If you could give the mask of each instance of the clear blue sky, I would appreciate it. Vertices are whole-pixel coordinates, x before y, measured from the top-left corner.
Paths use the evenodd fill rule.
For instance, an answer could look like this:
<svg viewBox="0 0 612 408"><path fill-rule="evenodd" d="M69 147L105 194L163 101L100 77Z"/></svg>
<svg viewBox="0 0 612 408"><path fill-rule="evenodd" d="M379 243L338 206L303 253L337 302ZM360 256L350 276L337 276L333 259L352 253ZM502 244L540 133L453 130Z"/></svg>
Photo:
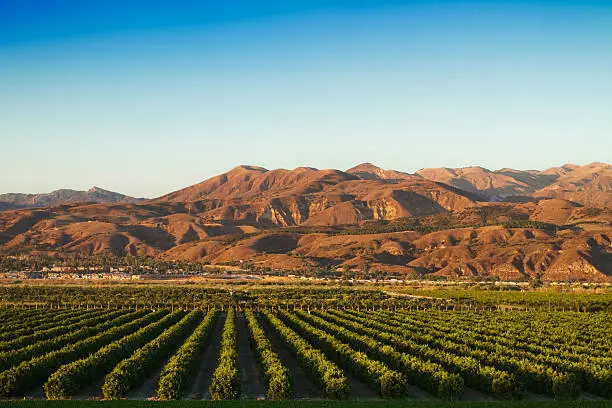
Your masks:
<svg viewBox="0 0 612 408"><path fill-rule="evenodd" d="M94 185L137 196L154 197L197 182L241 164L293 168L301 165L344 169L363 161L410 172L425 167L481 165L487 167L544 168L569 162L612 161L612 1L369 1L365 0L191 1L0 0L0 192L44 192L63 187L85 189Z"/></svg>

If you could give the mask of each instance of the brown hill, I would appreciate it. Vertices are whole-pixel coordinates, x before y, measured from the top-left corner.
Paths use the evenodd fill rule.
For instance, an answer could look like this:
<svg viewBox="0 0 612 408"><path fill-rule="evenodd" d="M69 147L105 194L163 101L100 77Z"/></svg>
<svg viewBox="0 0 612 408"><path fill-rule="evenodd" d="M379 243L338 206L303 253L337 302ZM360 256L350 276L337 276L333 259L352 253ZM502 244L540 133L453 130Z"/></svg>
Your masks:
<svg viewBox="0 0 612 408"><path fill-rule="evenodd" d="M459 189L479 194L489 200L500 201L505 197L514 196L518 196L529 194L536 189L529 184L529 179L526 175L518 178L513 175L514 171L508 170L497 172L493 172L485 168L476 166L477 167L455 168L428 168L419 170L417 174L427 179L438 181L455 187Z"/></svg>
<svg viewBox="0 0 612 408"><path fill-rule="evenodd" d="M346 170L346 173L353 174L363 179L370 180L387 180L391 181L412 180L420 178L420 176L394 170L386 170L374 165L371 163L363 163Z"/></svg>
<svg viewBox="0 0 612 408"><path fill-rule="evenodd" d="M568 200L589 207L596 207L600 208L612 206L612 166L605 163L593 163L583 166L568 164L542 171L532 170L523 171L506 168L494 171L479 167L453 168L431 168L419 170L417 174L427 179L438 181L466 191L478 194L490 201L515 201L519 197L523 197L523 201L532 198L556 198Z"/></svg>
<svg viewBox="0 0 612 408"><path fill-rule="evenodd" d="M534 197L558 198L576 202L588 207L612 207L612 166L604 163L592 163L583 167L576 166L562 174L552 183L545 187L538 190L533 193Z"/></svg>
<svg viewBox="0 0 612 408"><path fill-rule="evenodd" d="M166 195L151 201L152 204L171 203L180 204L204 218L213 221L221 220L252 224L290 226L303 224L318 225L352 224L371 219L391 219L404 216L431 214L444 211L461 209L476 205L476 197L451 187L412 176L389 184L386 179L364 179L352 174L336 170L320 170L304 167L291 170L279 169L270 171L260 167L248 166L239 166L228 172L187 188Z"/></svg>
<svg viewBox="0 0 612 408"><path fill-rule="evenodd" d="M260 167L242 166L193 186L145 202L108 204L71 204L35 209L24 209L0 212L0 254L37 254L63 257L101 255L139 255L181 260L204 260L213 264L242 263L290 270L320 268L378 272L403 277L430 275L452 278L497 276L506 279L535 278L610 281L612 274L612 208L580 205L577 198L533 198L527 202L482 202L474 194L443 183L404 173L383 170L368 163L346 171L307 168L268 170ZM456 181L463 178L473 184L473 191L520 191L553 182L535 191L562 191L566 194L584 194L581 199L590 199L593 190L609 193L609 166L596 163L588 166L566 166L546 172L522 172L506 169L493 172L480 168L422 171L425 176L447 175Z"/></svg>

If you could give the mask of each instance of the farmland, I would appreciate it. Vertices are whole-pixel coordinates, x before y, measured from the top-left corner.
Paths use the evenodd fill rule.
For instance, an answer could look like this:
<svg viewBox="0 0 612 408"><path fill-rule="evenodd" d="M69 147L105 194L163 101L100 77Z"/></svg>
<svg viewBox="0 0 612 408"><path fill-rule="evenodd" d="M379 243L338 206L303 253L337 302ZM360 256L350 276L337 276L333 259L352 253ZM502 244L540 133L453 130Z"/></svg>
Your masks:
<svg viewBox="0 0 612 408"><path fill-rule="evenodd" d="M487 307L464 309L427 301L420 307L399 307L385 298L375 299L373 290L358 294L303 292L318 301L305 304L296 301L290 289L267 292L250 293L249 301L232 291L229 295L218 288L206 291L218 300L205 299L202 303L167 301L151 296L149 305L118 301L83 302L81 288L72 290L73 302L29 302L4 304L0 311L0 399L69 400L149 400L306 400L352 403L396 400L429 403L449 401L482 402L507 401L515 404L550 401L609 401L612 397L612 324L609 311L549 311L541 308L510 310ZM64 288L43 288L60 294ZM329 301L347 296L347 303ZM103 301L104 291L98 287L98 299ZM13 288L2 288L8 294Z"/></svg>

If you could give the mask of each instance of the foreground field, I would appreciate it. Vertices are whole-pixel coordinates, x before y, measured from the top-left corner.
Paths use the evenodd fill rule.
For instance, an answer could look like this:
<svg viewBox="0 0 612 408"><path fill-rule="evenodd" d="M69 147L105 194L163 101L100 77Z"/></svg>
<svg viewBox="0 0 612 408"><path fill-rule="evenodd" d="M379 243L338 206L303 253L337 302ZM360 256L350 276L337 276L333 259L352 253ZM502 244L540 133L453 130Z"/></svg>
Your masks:
<svg viewBox="0 0 612 408"><path fill-rule="evenodd" d="M69 399L182 399L186 400L273 399L323 399L433 401L448 400L487 401L524 399L541 402L553 399L609 400L612 396L612 324L608 313L544 312L480 312L387 310L367 311L351 309L255 311L251 309L200 310L75 308L63 310L6 309L0 312L0 398Z"/></svg>
<svg viewBox="0 0 612 408"><path fill-rule="evenodd" d="M0 407L23 408L146 408L154 407L161 408L189 408L204 407L227 408L366 408L372 406L372 402L368 401L254 401L250 400L232 401L217 401L213 402L199 401L166 401L160 402L138 401L45 401L28 400L24 401L0 401ZM376 408L399 408L404 407L427 408L561 408L609 408L609 401L521 401L489 402L423 402L388 400L376 402Z"/></svg>

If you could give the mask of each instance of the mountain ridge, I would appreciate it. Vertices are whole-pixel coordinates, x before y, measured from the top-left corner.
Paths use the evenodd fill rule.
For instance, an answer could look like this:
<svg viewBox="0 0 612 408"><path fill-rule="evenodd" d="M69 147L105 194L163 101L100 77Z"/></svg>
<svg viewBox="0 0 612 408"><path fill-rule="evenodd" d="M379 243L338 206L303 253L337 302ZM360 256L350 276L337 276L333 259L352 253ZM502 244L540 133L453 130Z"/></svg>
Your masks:
<svg viewBox="0 0 612 408"><path fill-rule="evenodd" d="M127 202L132 203L146 200L143 198L136 198L101 188L102 187L94 186L87 190L61 189L54 190L49 193L8 193L0 194L0 210L3 206L7 209L28 208L43 207L82 202L109 203Z"/></svg>
<svg viewBox="0 0 612 408"><path fill-rule="evenodd" d="M178 260L201 261L213 264L246 264L283 270L308 270L319 268L367 271L398 277L423 276L454 278L468 277L511 279L584 280L596 282L612 282L612 222L610 165L603 163L524 171L505 168L493 172L483 167L422 169L418 175L380 168L369 162L345 170L299 167L292 170L243 165L198 183L149 200L106 204L94 203L66 203L54 206L0 211L0 256L8 254L61 257L139 256ZM99 188L91 188L90 194L100 193Z"/></svg>

